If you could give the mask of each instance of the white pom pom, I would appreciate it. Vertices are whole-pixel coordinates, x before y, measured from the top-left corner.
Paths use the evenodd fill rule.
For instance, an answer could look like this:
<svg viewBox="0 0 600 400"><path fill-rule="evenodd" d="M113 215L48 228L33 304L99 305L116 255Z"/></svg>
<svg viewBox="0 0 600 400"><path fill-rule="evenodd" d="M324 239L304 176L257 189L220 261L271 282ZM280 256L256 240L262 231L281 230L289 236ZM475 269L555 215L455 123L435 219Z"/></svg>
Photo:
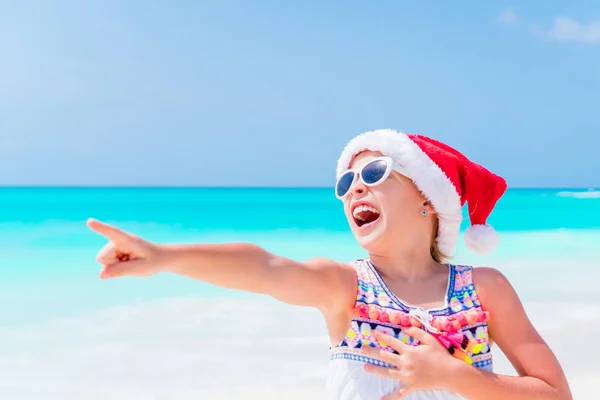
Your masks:
<svg viewBox="0 0 600 400"><path fill-rule="evenodd" d="M466 230L464 239L467 249L475 253L487 255L492 253L499 243L499 239L498 235L492 226L485 224L487 225L472 225Z"/></svg>

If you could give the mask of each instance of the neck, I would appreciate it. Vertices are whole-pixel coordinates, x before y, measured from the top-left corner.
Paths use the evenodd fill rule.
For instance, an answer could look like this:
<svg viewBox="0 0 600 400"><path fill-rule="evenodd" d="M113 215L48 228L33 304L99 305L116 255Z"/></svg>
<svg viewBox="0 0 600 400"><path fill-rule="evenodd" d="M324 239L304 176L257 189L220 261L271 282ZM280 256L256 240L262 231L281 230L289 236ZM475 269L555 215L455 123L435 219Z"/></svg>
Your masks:
<svg viewBox="0 0 600 400"><path fill-rule="evenodd" d="M401 279L409 281L416 281L430 276L441 266L431 256L429 247L419 246L410 246L410 248L397 248L393 251L389 252L376 254L370 253L370 259L373 264L381 274L393 279Z"/></svg>

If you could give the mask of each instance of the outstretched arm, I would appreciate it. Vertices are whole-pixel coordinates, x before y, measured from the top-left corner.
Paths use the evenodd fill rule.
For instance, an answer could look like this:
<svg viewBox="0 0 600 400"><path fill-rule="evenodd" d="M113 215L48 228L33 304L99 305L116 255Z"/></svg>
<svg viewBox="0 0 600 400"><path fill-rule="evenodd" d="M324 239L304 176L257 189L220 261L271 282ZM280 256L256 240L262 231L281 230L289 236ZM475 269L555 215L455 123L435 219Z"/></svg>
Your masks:
<svg viewBox="0 0 600 400"><path fill-rule="evenodd" d="M482 306L491 313L488 332L515 368L519 376L508 376L481 371L464 363L453 377L452 389L468 398L484 400L564 400L572 400L572 395L564 373L557 359L549 347L531 323L517 294L505 276L494 268L474 268L473 275L474 281Z"/></svg>
<svg viewBox="0 0 600 400"><path fill-rule="evenodd" d="M353 306L356 283L356 273L350 266L327 259L319 258L301 262L271 253L256 245L245 243L229 243L225 244L209 244L167 245L163 247L166 259L165 271L196 279L219 286L269 295L277 299L290 304L315 307L325 311L330 310L341 304ZM348 301L344 302L344 296Z"/></svg>
<svg viewBox="0 0 600 400"><path fill-rule="evenodd" d="M356 285L356 274L353 268L348 265L322 258L301 262L273 254L256 245L244 243L160 245L146 241L136 236L95 220L89 220L88 224L90 228L108 238L110 242L98 255L97 259L104 267L102 278L111 278L125 276L147 276L160 272L169 272L223 287L269 295L279 300L290 304L315 307L325 313L335 313L353 307Z"/></svg>

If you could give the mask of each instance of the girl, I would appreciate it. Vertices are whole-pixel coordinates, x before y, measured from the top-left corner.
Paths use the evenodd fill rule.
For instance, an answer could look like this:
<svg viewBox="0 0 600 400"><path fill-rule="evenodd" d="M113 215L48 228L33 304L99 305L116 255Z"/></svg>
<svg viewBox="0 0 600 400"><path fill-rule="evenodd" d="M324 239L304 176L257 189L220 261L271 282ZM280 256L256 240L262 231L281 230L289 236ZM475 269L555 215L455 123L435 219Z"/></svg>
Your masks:
<svg viewBox="0 0 600 400"><path fill-rule="evenodd" d="M363 133L349 142L338 161L335 194L341 201L352 232L369 257L348 263L319 258L301 262L273 254L255 245L242 243L183 245L164 245L153 243L94 220L88 222L89 227L111 240L96 257L103 267L100 277L147 276L166 271L225 287L265 294L287 303L318 308L325 318L331 342L331 368L328 385L331 398L342 400L365 400L402 397L407 399L550 400L571 400L570 389L558 361L532 325L510 283L496 269L448 264L447 257L455 250L462 218L462 206L467 202L471 224L464 235L467 248L478 253L490 253L497 244L497 235L485 221L506 188L506 182L447 145L423 136L379 130ZM518 372L518 377L494 375L491 348L496 342Z"/></svg>

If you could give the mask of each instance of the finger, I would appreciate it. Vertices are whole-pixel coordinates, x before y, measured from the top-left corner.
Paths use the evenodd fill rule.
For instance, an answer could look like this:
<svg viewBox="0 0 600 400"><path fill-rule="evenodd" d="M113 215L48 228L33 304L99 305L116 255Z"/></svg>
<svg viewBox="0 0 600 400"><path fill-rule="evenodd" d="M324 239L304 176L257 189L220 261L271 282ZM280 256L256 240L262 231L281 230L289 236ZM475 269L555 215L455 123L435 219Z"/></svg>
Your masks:
<svg viewBox="0 0 600 400"><path fill-rule="evenodd" d="M405 350L409 348L410 346L400 340L399 340L392 336L386 334L379 331L374 331L373 335L376 339L382 343L384 347L388 346L395 350L401 355Z"/></svg>
<svg viewBox="0 0 600 400"><path fill-rule="evenodd" d="M439 341L432 335L422 329L412 326L411 327L403 328L402 333L412 337L417 340L422 344L435 345L440 345Z"/></svg>
<svg viewBox="0 0 600 400"><path fill-rule="evenodd" d="M140 277L147 276L148 274L147 268L144 267L142 260L135 260L131 261L127 261L119 262L109 265L105 266L100 275L100 279L106 279L130 276L134 277Z"/></svg>
<svg viewBox="0 0 600 400"><path fill-rule="evenodd" d="M364 370L369 373L382 377L387 378L397 379L398 370L395 368L393 368L377 366L370 364L365 364L364 366Z"/></svg>
<svg viewBox="0 0 600 400"><path fill-rule="evenodd" d="M369 346L365 346L361 347L361 353L368 357L373 358L379 359L380 354L381 350L377 348Z"/></svg>
<svg viewBox="0 0 600 400"><path fill-rule="evenodd" d="M379 360L395 366L400 368L401 360L401 356L397 354L392 353L392 352L372 347L362 347L361 351L365 356Z"/></svg>
<svg viewBox="0 0 600 400"><path fill-rule="evenodd" d="M96 260L101 264L107 266L105 265L110 265L119 262L120 260L114 247L114 243L110 242L101 249L96 256Z"/></svg>
<svg viewBox="0 0 600 400"><path fill-rule="evenodd" d="M411 389L407 388L400 388L395 392L389 395L382 398L382 400L395 400L400 399L404 397L409 393L411 392Z"/></svg>
<svg viewBox="0 0 600 400"><path fill-rule="evenodd" d="M89 219L87 222L88 227L97 233L107 238L113 242L118 246L122 246L122 245L127 243L131 240L133 236L115 227L105 223L99 221L94 219Z"/></svg>

